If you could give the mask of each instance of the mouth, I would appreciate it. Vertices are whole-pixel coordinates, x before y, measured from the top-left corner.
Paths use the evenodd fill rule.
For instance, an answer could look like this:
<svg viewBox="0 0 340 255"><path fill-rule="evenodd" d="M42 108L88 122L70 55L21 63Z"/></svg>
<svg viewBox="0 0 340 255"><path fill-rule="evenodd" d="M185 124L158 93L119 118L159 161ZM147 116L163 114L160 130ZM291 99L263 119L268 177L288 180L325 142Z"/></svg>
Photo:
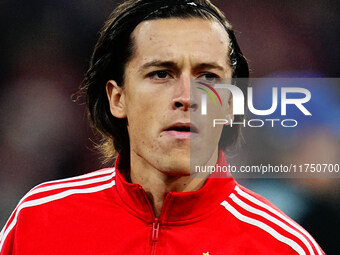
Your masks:
<svg viewBox="0 0 340 255"><path fill-rule="evenodd" d="M183 132L198 133L198 129L197 128L194 124L188 123L176 123L163 130L166 131L170 131Z"/></svg>
<svg viewBox="0 0 340 255"><path fill-rule="evenodd" d="M183 123L177 122L179 123L175 123L165 129L164 130L165 134L167 134L177 139L190 139L190 136L198 133L198 129L194 124L190 123Z"/></svg>

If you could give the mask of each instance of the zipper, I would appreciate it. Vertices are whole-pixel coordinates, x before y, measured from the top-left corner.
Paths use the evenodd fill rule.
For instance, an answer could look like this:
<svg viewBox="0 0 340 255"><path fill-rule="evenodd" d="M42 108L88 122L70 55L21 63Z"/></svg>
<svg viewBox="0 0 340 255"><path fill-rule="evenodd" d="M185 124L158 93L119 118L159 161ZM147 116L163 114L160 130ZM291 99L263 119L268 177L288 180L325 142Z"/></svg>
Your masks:
<svg viewBox="0 0 340 255"><path fill-rule="evenodd" d="M159 233L159 229L160 225L159 218L155 218L155 221L153 222L152 235L152 242L157 242L158 240Z"/></svg>
<svg viewBox="0 0 340 255"><path fill-rule="evenodd" d="M160 220L161 216L157 217L155 215L153 209L145 192L141 185L139 185L139 189L140 189L145 201L148 206L151 213L154 218L154 221L152 225L151 242L151 255L155 255L159 237L160 227ZM162 210L160 214L161 215L165 214L165 210L166 211L170 200L171 194L171 192L170 191L165 199L163 205Z"/></svg>
<svg viewBox="0 0 340 255"><path fill-rule="evenodd" d="M159 236L160 224L159 219L160 218L156 217L153 223L152 228L152 239L151 254L154 255L156 254L156 249Z"/></svg>

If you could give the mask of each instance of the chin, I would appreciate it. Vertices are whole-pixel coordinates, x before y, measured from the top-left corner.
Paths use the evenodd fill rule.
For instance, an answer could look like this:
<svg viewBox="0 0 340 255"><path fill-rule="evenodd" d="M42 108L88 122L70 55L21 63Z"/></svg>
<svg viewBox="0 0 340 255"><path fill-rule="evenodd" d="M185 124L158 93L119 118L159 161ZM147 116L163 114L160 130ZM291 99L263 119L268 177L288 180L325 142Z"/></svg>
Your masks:
<svg viewBox="0 0 340 255"><path fill-rule="evenodd" d="M165 157L162 163L163 167L162 168L164 173L168 175L177 176L186 176L190 175L190 156L184 157L183 155L179 156L180 155L176 156L169 156Z"/></svg>

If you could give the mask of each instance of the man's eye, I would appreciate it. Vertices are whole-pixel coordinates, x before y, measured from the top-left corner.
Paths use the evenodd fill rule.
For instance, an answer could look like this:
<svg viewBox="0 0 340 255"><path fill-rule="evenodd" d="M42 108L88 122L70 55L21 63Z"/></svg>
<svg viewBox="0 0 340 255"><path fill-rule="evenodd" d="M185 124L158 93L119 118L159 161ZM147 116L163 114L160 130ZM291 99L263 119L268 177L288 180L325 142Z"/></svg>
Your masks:
<svg viewBox="0 0 340 255"><path fill-rule="evenodd" d="M214 81L220 78L219 77L219 76L215 74L211 73L206 73L198 77L200 78L210 82Z"/></svg>
<svg viewBox="0 0 340 255"><path fill-rule="evenodd" d="M169 73L166 71L158 71L154 72L149 75L151 78L160 79L160 80L165 79L169 77Z"/></svg>

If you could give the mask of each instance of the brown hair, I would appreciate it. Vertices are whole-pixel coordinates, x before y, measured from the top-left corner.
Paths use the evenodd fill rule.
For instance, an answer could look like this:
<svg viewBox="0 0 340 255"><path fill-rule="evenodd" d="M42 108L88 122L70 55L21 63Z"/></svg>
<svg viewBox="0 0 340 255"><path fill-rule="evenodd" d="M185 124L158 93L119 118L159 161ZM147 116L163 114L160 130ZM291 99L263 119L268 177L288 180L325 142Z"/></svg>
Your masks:
<svg viewBox="0 0 340 255"><path fill-rule="evenodd" d="M101 134L102 138L98 147L104 156L105 161L110 161L114 156L116 152L129 155L130 151L129 138L126 119L120 119L116 118L111 114L106 93L106 83L110 80L115 80L119 86L124 86L125 67L133 54L133 42L131 35L136 26L143 21L148 20L172 18L190 18L194 17L211 20L217 20L225 27L230 39L230 45L228 49L230 58L229 60L233 70L233 78L245 77L249 77L249 71L247 62L240 49L237 42L232 28L221 11L208 0L194 0L190 1L182 0L128 0L117 7L111 14L101 32L90 62L90 66L85 76L84 82L80 93L85 93L90 120L97 131ZM239 127L223 128L222 136L219 143L219 147L223 149L235 143L240 135L240 131ZM241 121L244 116L235 116L235 121ZM246 85L240 86L243 91L246 89Z"/></svg>

